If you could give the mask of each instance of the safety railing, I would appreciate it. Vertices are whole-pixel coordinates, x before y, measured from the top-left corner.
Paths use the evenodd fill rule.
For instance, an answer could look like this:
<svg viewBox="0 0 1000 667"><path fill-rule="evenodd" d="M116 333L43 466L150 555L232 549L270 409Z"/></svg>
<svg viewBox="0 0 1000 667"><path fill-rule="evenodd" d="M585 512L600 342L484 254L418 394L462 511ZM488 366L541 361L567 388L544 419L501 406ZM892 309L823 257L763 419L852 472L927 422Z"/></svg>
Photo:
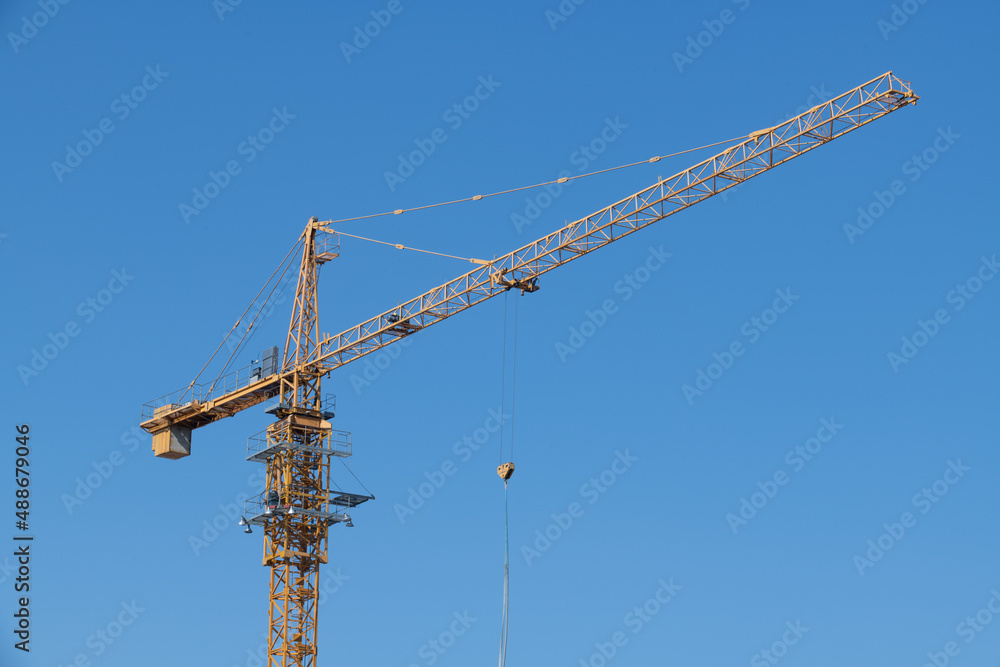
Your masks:
<svg viewBox="0 0 1000 667"><path fill-rule="evenodd" d="M193 384L160 397L143 405L142 412L143 421L150 419L164 411L167 411L195 403L202 403L246 387L264 378L262 365L258 362L230 372L212 381Z"/></svg>
<svg viewBox="0 0 1000 667"><path fill-rule="evenodd" d="M268 438L268 428L249 437L247 444L247 460L254 460L263 461L274 451L286 449L301 449L315 452L319 454L346 458L352 455L352 436L350 432L331 429L322 432L322 437L313 444L308 446L298 444L292 441L280 441ZM283 438L280 433L277 438Z"/></svg>

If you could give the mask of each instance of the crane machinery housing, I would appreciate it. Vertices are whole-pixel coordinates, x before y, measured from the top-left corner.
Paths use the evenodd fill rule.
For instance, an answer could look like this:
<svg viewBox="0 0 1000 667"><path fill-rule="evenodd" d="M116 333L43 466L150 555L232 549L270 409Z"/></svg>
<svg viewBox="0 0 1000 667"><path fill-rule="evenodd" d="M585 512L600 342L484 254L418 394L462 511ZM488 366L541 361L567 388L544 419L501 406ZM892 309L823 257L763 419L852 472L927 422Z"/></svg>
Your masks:
<svg viewBox="0 0 1000 667"><path fill-rule="evenodd" d="M478 261L475 269L333 336L319 332L318 268L339 255L339 236L332 224L311 217L300 237L301 255L291 319L280 363L276 347L264 352L259 363L203 384L196 383L143 405L141 428L152 434L154 455L171 460L190 455L192 431L271 399L277 402L266 411L276 418L265 431L248 439L247 459L266 464L265 491L246 502L245 522L265 527L263 564L270 568L268 667L312 667L316 666L319 566L328 561L328 529L337 524L352 525L350 510L373 496L331 488L331 461L352 455L351 434L332 429L333 403L321 392L321 380L334 370L511 289L535 292L541 275L715 195L918 100L909 83L890 71L776 126L756 131L708 159L491 261Z"/></svg>

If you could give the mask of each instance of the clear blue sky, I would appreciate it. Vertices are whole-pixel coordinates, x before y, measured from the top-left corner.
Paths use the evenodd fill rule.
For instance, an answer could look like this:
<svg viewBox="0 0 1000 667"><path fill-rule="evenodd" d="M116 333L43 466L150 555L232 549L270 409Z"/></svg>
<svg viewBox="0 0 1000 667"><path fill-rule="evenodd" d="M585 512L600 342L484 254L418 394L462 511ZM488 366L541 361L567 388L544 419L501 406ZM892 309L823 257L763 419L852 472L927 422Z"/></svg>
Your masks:
<svg viewBox="0 0 1000 667"><path fill-rule="evenodd" d="M261 408L195 432L192 457L175 462L152 458L148 438L133 439L142 403L190 382L312 215L336 219L466 197L613 166L744 135L889 71L911 81L920 101L721 196L548 274L519 304L514 478L510 489L511 603L508 661L512 665L768 665L925 665L931 657L964 667L996 667L1000 648L1000 559L997 410L1000 239L991 177L996 147L998 8L990 2L716 2L299 3L43 3L3 3L4 206L0 240L4 325L0 604L3 665L181 665L253 666L267 626L267 570L261 566L261 530L245 536L224 513L240 495L257 491L245 439L269 423ZM500 401L504 301L497 298L417 336L364 378L364 361L335 371L324 387L338 394L337 427L354 432L354 471L378 499L354 513L355 529L333 529L320 624L321 665L491 665L498 648L503 570L503 488L495 472L502 440L484 430ZM489 257L511 250L698 161L689 155L573 183L549 201L531 192L343 226L344 231L462 256ZM468 270L469 264L344 239L342 257L324 268L320 285L321 328L337 332ZM14 424L31 424L32 653L13 649ZM291 302L286 299L255 335L251 352L282 342ZM444 466L455 472L412 514L400 518L400 507ZM612 310L571 355L560 348L608 300ZM686 391L701 371L717 377L699 396ZM399 160L429 145L411 173ZM46 348L51 357L36 374L24 372ZM725 353L735 341L745 352L730 362ZM478 452L455 443L485 440Z"/></svg>

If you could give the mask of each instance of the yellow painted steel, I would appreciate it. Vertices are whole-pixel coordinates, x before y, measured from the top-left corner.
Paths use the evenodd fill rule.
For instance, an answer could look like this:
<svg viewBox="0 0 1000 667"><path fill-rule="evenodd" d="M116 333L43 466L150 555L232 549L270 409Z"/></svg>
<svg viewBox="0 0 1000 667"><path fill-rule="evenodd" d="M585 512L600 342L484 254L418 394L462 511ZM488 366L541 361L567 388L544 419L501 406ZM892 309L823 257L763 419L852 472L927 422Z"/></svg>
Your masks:
<svg viewBox="0 0 1000 667"><path fill-rule="evenodd" d="M321 336L318 323L317 266L337 256L336 230L312 217L303 232L303 252L281 370L265 378L254 377L233 388L183 403L165 401L145 406L142 428L154 435L154 454L175 459L190 454L190 431L277 396L277 421L267 429L267 494L275 494L275 510L266 519L263 563L271 569L269 618L268 667L314 667L318 650L316 640L319 565L327 562L330 494L330 424L323 419L320 381L333 370L510 289L538 290L538 276L676 213L916 101L909 83L888 72L777 126L760 130L712 157L537 240L336 335ZM515 468L509 462L497 470L506 483Z"/></svg>
<svg viewBox="0 0 1000 667"><path fill-rule="evenodd" d="M918 100L909 83L888 72L779 125L760 130L710 158L539 239L338 334L320 337L313 357L305 360L301 367L285 368L280 374L265 378L206 401L192 401L142 421L141 426L152 434L175 424L195 429L272 398L282 386L295 382L291 375L303 373L315 378L367 355L513 287L523 289L542 274L711 197ZM315 223L332 234L335 229Z"/></svg>

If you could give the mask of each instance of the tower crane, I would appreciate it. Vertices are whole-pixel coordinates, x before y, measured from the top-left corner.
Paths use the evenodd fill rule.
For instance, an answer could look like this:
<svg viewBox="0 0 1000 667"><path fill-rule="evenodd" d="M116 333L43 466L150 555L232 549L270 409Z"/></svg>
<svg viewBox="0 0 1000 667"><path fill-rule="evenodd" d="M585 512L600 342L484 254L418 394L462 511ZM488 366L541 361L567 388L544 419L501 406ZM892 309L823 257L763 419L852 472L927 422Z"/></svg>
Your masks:
<svg viewBox="0 0 1000 667"><path fill-rule="evenodd" d="M351 434L331 428L332 406L321 392L321 380L334 370L511 289L535 292L541 275L715 195L918 100L909 83L890 71L776 126L760 130L695 165L491 261L476 260L475 269L335 335L319 333L318 267L339 255L339 236L332 223L310 218L300 238L302 251L291 319L280 364L276 347L265 352L259 366L237 371L211 384L195 384L143 405L141 428L152 434L154 455L171 460L189 456L192 431L271 399L278 401L266 411L276 418L264 432L250 438L246 458L266 465L265 490L247 502L245 522L264 527L263 565L270 567L268 667L314 667L316 663L319 566L327 561L328 528L339 523L351 525L350 510L373 496L330 489L330 469L332 460L352 455Z"/></svg>

